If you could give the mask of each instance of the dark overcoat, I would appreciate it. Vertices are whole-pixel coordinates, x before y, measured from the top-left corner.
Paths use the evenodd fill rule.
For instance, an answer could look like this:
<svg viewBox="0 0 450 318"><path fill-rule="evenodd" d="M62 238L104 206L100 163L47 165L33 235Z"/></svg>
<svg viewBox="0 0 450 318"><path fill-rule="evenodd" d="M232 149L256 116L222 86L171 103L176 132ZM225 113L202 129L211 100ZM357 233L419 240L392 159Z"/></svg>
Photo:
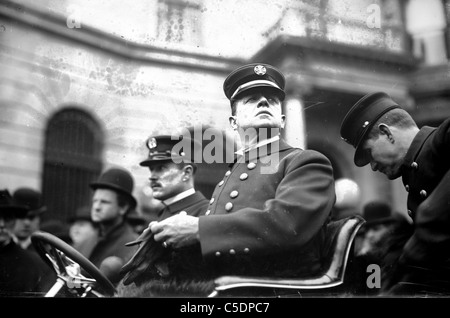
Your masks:
<svg viewBox="0 0 450 318"><path fill-rule="evenodd" d="M25 250L12 241L5 246L0 247L0 297L7 297L42 296L49 291L51 286L56 282L56 276L47 264L34 252Z"/></svg>
<svg viewBox="0 0 450 318"><path fill-rule="evenodd" d="M90 254L89 259L96 267L100 268L103 261L109 257L115 256L121 259L124 265L133 255L137 249L135 246L126 246L125 244L136 239L138 235L128 223L124 221L103 235L101 235L97 243ZM112 277L108 277L113 283L117 283L120 278L113 273L111 273ZM117 268L117 272L121 269L119 268Z"/></svg>
<svg viewBox="0 0 450 318"><path fill-rule="evenodd" d="M324 240L324 227L329 219L330 212L335 201L335 194L333 172L330 162L324 155L316 151L294 148L281 140L248 152L243 156L239 156L216 187L211 199L209 208L205 216L201 216L199 222L200 241L203 258L210 263L215 276L227 274L298 277L315 275L321 268L322 245Z"/></svg>
<svg viewBox="0 0 450 318"><path fill-rule="evenodd" d="M420 129L407 152L402 168L402 180L408 194L407 203L408 213L414 222L414 232L405 245L399 262L403 266L404 276L401 280L407 280L434 285L433 281L442 286L439 290L445 290L450 294L450 234L450 119L446 119L439 127L424 126Z"/></svg>

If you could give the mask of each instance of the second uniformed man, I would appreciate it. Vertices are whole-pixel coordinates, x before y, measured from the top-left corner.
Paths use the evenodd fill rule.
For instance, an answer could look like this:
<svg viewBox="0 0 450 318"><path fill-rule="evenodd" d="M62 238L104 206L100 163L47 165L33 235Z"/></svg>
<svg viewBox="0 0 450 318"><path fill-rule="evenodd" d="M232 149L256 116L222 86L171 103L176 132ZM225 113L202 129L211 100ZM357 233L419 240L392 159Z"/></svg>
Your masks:
<svg viewBox="0 0 450 318"><path fill-rule="evenodd" d="M381 172L391 180L401 177L408 195L407 203L408 213L414 223L414 232L404 246L395 270L390 277L390 281L382 282L383 293L398 295L450 295L450 182L450 119L445 120L438 128L426 126L419 128L409 113L398 105L390 96L383 92L369 93L359 100L348 112L341 125L341 137L348 143L355 147L354 164L360 167L370 164L372 170Z"/></svg>

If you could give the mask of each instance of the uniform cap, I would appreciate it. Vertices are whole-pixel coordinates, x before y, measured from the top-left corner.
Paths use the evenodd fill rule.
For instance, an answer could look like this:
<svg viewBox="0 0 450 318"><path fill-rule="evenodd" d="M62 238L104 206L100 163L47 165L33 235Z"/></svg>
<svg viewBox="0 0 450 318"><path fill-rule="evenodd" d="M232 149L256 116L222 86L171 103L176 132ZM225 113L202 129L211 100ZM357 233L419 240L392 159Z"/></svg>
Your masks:
<svg viewBox="0 0 450 318"><path fill-rule="evenodd" d="M149 166L153 164L168 161L179 163L180 162L185 162L194 163L194 155L197 150L202 150L202 145L193 139L183 136L159 135L157 136L152 136L147 139L146 145L149 151L148 157L139 164L142 166Z"/></svg>
<svg viewBox="0 0 450 318"><path fill-rule="evenodd" d="M285 96L284 88L285 86L285 77L279 70L269 64L257 63L253 63L251 64L245 65L231 72L225 80L223 85L223 89L226 96L230 101L235 99L243 92L256 87L268 87L274 89L279 93L281 100L284 100Z"/></svg>
<svg viewBox="0 0 450 318"><path fill-rule="evenodd" d="M354 162L357 166L362 167L370 162L370 157L362 148L363 142L373 126L382 115L391 110L400 107L396 102L392 100L390 96L383 92L378 92L374 93L369 93L356 102L349 111L342 122L340 132L342 139L351 145L355 148Z"/></svg>

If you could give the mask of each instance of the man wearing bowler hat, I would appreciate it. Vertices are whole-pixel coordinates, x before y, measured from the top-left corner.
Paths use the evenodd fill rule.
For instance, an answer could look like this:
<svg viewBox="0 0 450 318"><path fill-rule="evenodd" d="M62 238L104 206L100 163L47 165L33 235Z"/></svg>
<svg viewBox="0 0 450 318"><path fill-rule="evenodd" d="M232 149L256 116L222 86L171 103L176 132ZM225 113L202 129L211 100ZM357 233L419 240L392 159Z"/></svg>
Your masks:
<svg viewBox="0 0 450 318"><path fill-rule="evenodd" d="M158 214L159 221L180 213L195 216L201 215L206 212L209 202L200 191L195 190L195 175L197 171L197 166L193 160L196 151L201 150L201 144L190 138L182 136L159 135L148 138L146 145L149 152L148 157L139 164L149 169L150 175L150 184L154 198L160 200L164 207ZM124 284L129 285L132 281L138 288L132 291L133 295L144 295L148 292L155 293L160 289L178 288L174 277L179 275L183 277L200 275L198 263L191 260L200 254L197 246L174 249L167 245L155 242L151 231L148 227L136 241L128 243L128 245L140 244L139 249L128 264L124 267L124 271L129 273L124 279ZM152 262L153 258L159 258L153 272L151 267L145 269L142 264ZM139 264L145 271L141 273L135 269ZM186 148L178 147L182 143ZM153 274L156 274L157 282L154 278Z"/></svg>
<svg viewBox="0 0 450 318"><path fill-rule="evenodd" d="M384 174L391 180L401 177L408 196L407 203L408 215L412 218L414 225L414 232L405 245L397 263L397 267L391 278L388 293L396 295L450 295L450 136L450 119L445 120L439 127L426 126L419 128L408 112L403 109L387 94L383 92L368 93L352 107L343 120L341 127L341 137L355 148L354 163L361 168L369 163L373 171L378 171Z"/></svg>
<svg viewBox="0 0 450 318"><path fill-rule="evenodd" d="M18 217L25 217L29 209L26 205L22 205L13 198L6 188L0 191L0 297L10 297L41 296L46 292L45 288L52 285L47 285L52 273L50 269L37 254L22 248L13 240L13 233L14 225Z"/></svg>
<svg viewBox="0 0 450 318"><path fill-rule="evenodd" d="M335 198L333 170L329 160L319 152L291 147L280 136L285 123L285 117L282 113L282 102L285 97L285 78L277 68L265 63L252 63L232 71L224 81L223 90L231 105L230 125L240 137L241 147L223 178L216 186L206 212L198 217L178 214L150 225L155 241L174 249L197 245L205 265L204 272L212 279L222 275L243 275L277 277L311 277L320 271L322 264L322 249L325 229Z"/></svg>
<svg viewBox="0 0 450 318"><path fill-rule="evenodd" d="M114 167L103 172L97 181L90 184L91 189L94 191L92 200L91 213L91 220L99 225L100 236L88 259L95 265L115 284L120 280L119 272L121 268L131 257L137 248L126 246L125 244L136 239L138 235L134 231L125 219L127 214L136 207L137 202L132 193L134 185L134 181L132 176L129 171L120 167Z"/></svg>
<svg viewBox="0 0 450 318"><path fill-rule="evenodd" d="M47 209L43 202L41 193L39 191L26 187L21 187L14 191L13 196L18 203L27 207L28 211L25 215L17 218L15 223L14 234L17 240L17 243L23 248L35 251L33 244L31 244L31 235L40 229L41 220L41 216Z"/></svg>

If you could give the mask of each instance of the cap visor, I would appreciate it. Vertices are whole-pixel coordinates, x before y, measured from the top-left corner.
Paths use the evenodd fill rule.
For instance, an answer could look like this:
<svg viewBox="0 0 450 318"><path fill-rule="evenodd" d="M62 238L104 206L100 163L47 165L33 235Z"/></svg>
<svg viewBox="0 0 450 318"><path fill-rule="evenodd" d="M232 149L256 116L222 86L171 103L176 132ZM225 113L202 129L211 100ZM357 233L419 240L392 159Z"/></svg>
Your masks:
<svg viewBox="0 0 450 318"><path fill-rule="evenodd" d="M256 83L252 85L250 85L241 90L232 98L233 100L237 98L243 94L244 92L248 92L249 90L263 87L268 88L270 88L280 96L280 100L283 101L285 98L285 92L281 89L277 87L276 87L272 84L273 85L266 83Z"/></svg>
<svg viewBox="0 0 450 318"><path fill-rule="evenodd" d="M370 163L371 160L370 157L367 152L362 149L361 145L358 145L355 151L354 160L355 165L359 167L362 167Z"/></svg>

